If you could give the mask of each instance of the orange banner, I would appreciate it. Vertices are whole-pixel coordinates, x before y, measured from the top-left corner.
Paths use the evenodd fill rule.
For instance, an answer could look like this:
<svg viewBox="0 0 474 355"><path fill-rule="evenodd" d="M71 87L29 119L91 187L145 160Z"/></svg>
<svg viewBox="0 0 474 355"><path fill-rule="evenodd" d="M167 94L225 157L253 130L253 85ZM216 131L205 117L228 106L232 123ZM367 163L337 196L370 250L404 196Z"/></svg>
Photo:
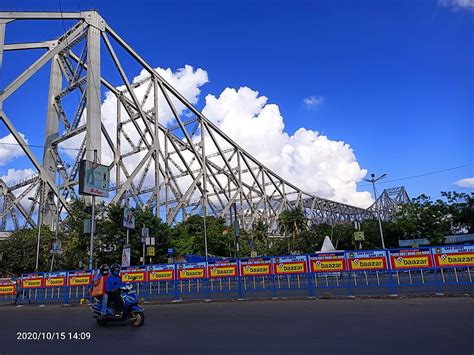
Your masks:
<svg viewBox="0 0 474 355"><path fill-rule="evenodd" d="M2 284L4 285L0 285L0 295L7 295L16 294L16 285L14 284L9 284L11 285Z"/></svg>
<svg viewBox="0 0 474 355"><path fill-rule="evenodd" d="M238 276L237 273L237 266L235 265L212 265L214 266L209 266L209 277L214 278L230 277L234 277Z"/></svg>
<svg viewBox="0 0 474 355"><path fill-rule="evenodd" d="M59 277L57 277L45 278L45 287L60 287L65 286L66 282L66 278L63 276Z"/></svg>
<svg viewBox="0 0 474 355"><path fill-rule="evenodd" d="M169 269L171 270L153 270L148 272L148 277L149 281L167 281L174 280L174 269Z"/></svg>

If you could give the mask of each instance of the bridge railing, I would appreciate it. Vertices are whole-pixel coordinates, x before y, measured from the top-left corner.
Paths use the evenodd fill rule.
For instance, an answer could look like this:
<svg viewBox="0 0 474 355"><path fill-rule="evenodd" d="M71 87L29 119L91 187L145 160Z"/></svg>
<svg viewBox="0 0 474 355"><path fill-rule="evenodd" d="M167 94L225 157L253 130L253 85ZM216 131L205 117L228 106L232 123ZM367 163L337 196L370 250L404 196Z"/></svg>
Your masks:
<svg viewBox="0 0 474 355"><path fill-rule="evenodd" d="M351 296L368 295L388 295L418 293L464 293L474 291L474 245L381 250L338 251L305 255L233 259L209 262L144 265L121 268L121 281L133 283L139 298L148 301L164 301L196 299L232 299L255 298ZM0 304L17 303L23 304L76 303L89 298L89 286L96 270L75 270L44 273L25 273L18 279L0 279Z"/></svg>

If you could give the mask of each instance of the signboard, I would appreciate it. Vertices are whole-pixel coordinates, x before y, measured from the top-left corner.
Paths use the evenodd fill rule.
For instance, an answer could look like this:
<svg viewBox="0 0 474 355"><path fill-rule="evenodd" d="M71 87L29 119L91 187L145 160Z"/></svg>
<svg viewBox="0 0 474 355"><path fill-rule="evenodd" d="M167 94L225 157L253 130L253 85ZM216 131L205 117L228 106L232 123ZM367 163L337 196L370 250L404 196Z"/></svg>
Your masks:
<svg viewBox="0 0 474 355"><path fill-rule="evenodd" d="M387 264L386 255L385 251L381 250L376 250L372 251L354 251L347 253L348 268L352 271L360 271L383 270L387 269Z"/></svg>
<svg viewBox="0 0 474 355"><path fill-rule="evenodd" d="M43 275L41 274L26 274L22 276L22 288L27 289L37 288L41 288L43 285Z"/></svg>
<svg viewBox="0 0 474 355"><path fill-rule="evenodd" d="M392 269L396 270L401 269L432 268L432 260L431 255L430 248L419 248L417 249L410 249L394 251L390 251L390 261Z"/></svg>
<svg viewBox="0 0 474 355"><path fill-rule="evenodd" d="M169 265L166 264L162 265L152 265L148 266L148 279L150 282L153 281L170 281L174 280L174 276L175 272L174 265Z"/></svg>
<svg viewBox="0 0 474 355"><path fill-rule="evenodd" d="M153 246L147 246L146 248L146 252L147 256L155 256L155 247Z"/></svg>
<svg viewBox="0 0 474 355"><path fill-rule="evenodd" d="M149 238L149 228L143 227L141 230L141 242L144 243L145 243L147 238ZM145 244L150 245L149 241L148 243Z"/></svg>
<svg viewBox="0 0 474 355"><path fill-rule="evenodd" d="M68 273L68 286L88 286L91 282L91 274L90 272L82 271L72 271Z"/></svg>
<svg viewBox="0 0 474 355"><path fill-rule="evenodd" d="M130 265L130 245L124 245L122 253L121 267L129 267Z"/></svg>
<svg viewBox="0 0 474 355"><path fill-rule="evenodd" d="M16 285L14 281L10 279L6 279L4 280L0 280L0 295L9 295L16 294Z"/></svg>
<svg viewBox="0 0 474 355"><path fill-rule="evenodd" d="M128 268L126 269L121 271L121 276L122 282L128 282L132 283L141 282L145 282L146 280L146 270L143 268Z"/></svg>
<svg viewBox="0 0 474 355"><path fill-rule="evenodd" d="M474 245L466 245L464 246L449 246L439 247L432 249L434 258L435 266L440 267L474 267Z"/></svg>
<svg viewBox="0 0 474 355"><path fill-rule="evenodd" d="M218 278L233 277L237 277L238 275L237 264L236 262L216 262L208 265L208 274L210 278Z"/></svg>
<svg viewBox="0 0 474 355"><path fill-rule="evenodd" d="M132 209L128 207L124 207L123 210L123 215L122 226L127 229L135 229L135 218L133 214L133 210Z"/></svg>
<svg viewBox="0 0 474 355"><path fill-rule="evenodd" d="M84 195L88 195L102 197L109 197L109 178L110 174L108 166L102 165L86 160L82 160L80 164L79 173L79 194Z"/></svg>
<svg viewBox="0 0 474 355"><path fill-rule="evenodd" d="M283 274L291 274L306 273L307 271L306 256L284 256L282 257L278 257L274 258L274 273L278 275Z"/></svg>
<svg viewBox="0 0 474 355"><path fill-rule="evenodd" d="M249 259L240 262L240 268L241 276L262 276L271 275L272 271L271 264L271 259Z"/></svg>
<svg viewBox="0 0 474 355"><path fill-rule="evenodd" d="M365 241L365 236L363 231L355 231L354 234L354 241Z"/></svg>
<svg viewBox="0 0 474 355"><path fill-rule="evenodd" d="M50 245L50 253L53 254L60 254L63 252L61 246L62 244L60 239L52 239Z"/></svg>
<svg viewBox="0 0 474 355"><path fill-rule="evenodd" d="M314 273L325 272L323 273L340 272L346 271L347 267L346 268L345 252L334 252L332 253L319 253L310 257L310 271Z"/></svg>
<svg viewBox="0 0 474 355"><path fill-rule="evenodd" d="M178 267L178 279L181 280L191 279L204 278L206 277L206 273L205 271L206 267L206 263L204 262L201 262L197 263L191 263L179 264Z"/></svg>
<svg viewBox="0 0 474 355"><path fill-rule="evenodd" d="M44 286L47 287L61 287L66 286L66 279L67 273L65 272L56 272L52 273L46 273L44 276Z"/></svg>
<svg viewBox="0 0 474 355"><path fill-rule="evenodd" d="M168 248L167 252L168 254L169 255L173 255L174 251L174 249L172 248Z"/></svg>

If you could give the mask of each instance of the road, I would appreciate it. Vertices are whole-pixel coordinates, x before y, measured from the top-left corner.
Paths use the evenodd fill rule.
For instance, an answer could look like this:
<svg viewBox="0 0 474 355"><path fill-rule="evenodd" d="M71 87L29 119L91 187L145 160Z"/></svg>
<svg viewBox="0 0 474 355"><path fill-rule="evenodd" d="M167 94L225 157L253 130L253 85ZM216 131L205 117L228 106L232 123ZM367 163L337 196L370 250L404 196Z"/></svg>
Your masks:
<svg viewBox="0 0 474 355"><path fill-rule="evenodd" d="M251 354L432 354L474 354L474 298L454 298L315 300L221 302L158 305L145 305L146 321L142 328L134 328L125 324L116 324L103 328L96 325L87 307L73 307L67 308L56 306L18 308L7 306L0 307L0 354L102 354L106 352L112 354ZM90 332L91 340L17 340L17 332Z"/></svg>

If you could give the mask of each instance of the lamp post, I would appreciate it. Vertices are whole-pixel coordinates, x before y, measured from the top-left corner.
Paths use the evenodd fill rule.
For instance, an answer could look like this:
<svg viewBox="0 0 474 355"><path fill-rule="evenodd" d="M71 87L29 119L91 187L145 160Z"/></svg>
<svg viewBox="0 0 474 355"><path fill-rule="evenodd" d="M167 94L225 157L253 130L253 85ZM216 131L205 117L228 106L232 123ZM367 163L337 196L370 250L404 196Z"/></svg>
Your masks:
<svg viewBox="0 0 474 355"><path fill-rule="evenodd" d="M386 175L385 173L380 176L376 178L375 179L375 174L371 174L371 179L364 179L364 181L371 183L372 183L374 194L375 203L377 204L377 212L379 228L381 241L382 243L382 248L385 249L385 246L383 232L380 214L380 205L377 201L377 197L375 187L375 182L376 182L386 177L387 173Z"/></svg>
<svg viewBox="0 0 474 355"><path fill-rule="evenodd" d="M204 233L205 252L205 256L206 264L208 261L208 253L207 234L206 218L207 214L207 194L209 191L205 189L203 189L203 207L204 213L203 217ZM199 181L195 184L199 187L201 186L201 182Z"/></svg>
<svg viewBox="0 0 474 355"><path fill-rule="evenodd" d="M40 246L41 232L42 218L42 214L44 211L44 209L42 205L42 193L41 196L40 201L36 201L34 197L29 197L28 199L36 203L38 203L39 206L38 211L38 229L37 240L36 257L35 268L35 272L37 272L39 267L39 260Z"/></svg>

